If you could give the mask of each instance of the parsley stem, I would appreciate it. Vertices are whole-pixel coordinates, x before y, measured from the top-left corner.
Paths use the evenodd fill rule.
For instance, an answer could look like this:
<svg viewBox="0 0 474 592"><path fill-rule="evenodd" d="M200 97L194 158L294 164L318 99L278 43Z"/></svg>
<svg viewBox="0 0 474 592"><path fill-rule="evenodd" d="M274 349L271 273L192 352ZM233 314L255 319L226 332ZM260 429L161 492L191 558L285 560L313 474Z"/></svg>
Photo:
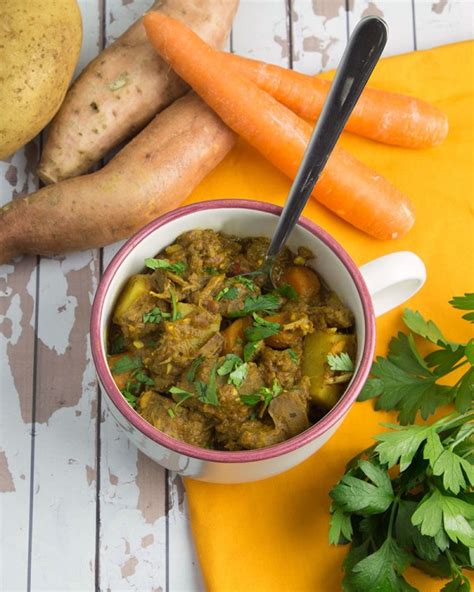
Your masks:
<svg viewBox="0 0 474 592"><path fill-rule="evenodd" d="M470 436L474 431L474 425L473 425L465 432L456 438L449 446L449 450L453 450L458 444Z"/></svg>
<svg viewBox="0 0 474 592"><path fill-rule="evenodd" d="M398 494L393 501L390 516L387 535L387 538L391 538L395 519L397 511L399 506L400 498L400 494Z"/></svg>
<svg viewBox="0 0 474 592"><path fill-rule="evenodd" d="M450 548L446 548L445 553L450 566L452 571L451 570L451 575L454 576L459 576L463 577L463 576L462 572L457 564L454 560L449 549Z"/></svg>
<svg viewBox="0 0 474 592"><path fill-rule="evenodd" d="M432 424L435 428L437 432L447 431L448 429L452 429L469 421L474 419L474 410L470 410L462 414L454 413L442 418L436 422Z"/></svg>

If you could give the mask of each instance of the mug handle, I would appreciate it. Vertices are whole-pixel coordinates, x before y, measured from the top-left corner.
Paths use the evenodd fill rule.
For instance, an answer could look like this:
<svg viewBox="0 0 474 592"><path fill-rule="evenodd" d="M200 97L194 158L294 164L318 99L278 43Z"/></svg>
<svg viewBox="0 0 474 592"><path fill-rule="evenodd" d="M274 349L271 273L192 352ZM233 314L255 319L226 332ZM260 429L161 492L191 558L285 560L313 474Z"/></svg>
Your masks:
<svg viewBox="0 0 474 592"><path fill-rule="evenodd" d="M380 316L402 304L421 289L426 279L426 269L422 260L414 252L403 251L391 253L373 260L361 266L360 271L364 279L373 302L375 317Z"/></svg>

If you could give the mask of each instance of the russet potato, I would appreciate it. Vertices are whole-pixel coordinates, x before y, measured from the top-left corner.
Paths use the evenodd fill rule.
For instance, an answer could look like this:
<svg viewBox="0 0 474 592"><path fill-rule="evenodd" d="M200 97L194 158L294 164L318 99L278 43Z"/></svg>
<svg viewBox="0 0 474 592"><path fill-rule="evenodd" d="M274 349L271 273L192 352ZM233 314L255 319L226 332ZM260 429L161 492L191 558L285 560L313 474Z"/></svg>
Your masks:
<svg viewBox="0 0 474 592"><path fill-rule="evenodd" d="M53 117L61 105L78 60L82 39L82 25L81 16L76 0L1 0L0 5L0 158L6 158L33 138Z"/></svg>

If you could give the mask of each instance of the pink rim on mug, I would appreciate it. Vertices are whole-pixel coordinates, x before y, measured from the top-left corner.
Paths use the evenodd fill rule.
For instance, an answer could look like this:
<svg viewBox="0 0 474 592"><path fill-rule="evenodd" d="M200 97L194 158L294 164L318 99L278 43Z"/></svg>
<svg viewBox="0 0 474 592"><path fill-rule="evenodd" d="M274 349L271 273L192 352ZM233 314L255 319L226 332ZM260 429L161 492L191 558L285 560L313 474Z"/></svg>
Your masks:
<svg viewBox="0 0 474 592"><path fill-rule="evenodd" d="M371 298L359 269L340 244L325 231L306 218L301 217L298 224L315 236L331 249L344 265L352 278L359 294L364 314L365 334L365 342L358 370L350 385L338 402L322 419L300 434L284 442L265 448L235 452L211 450L197 447L171 437L160 431L146 421L129 405L116 385L110 373L102 345L100 328L105 298L111 282L120 266L132 250L149 235L173 220L199 211L227 208L238 208L262 211L279 216L282 210L279 206L252 200L232 199L206 201L182 207L166 214L151 222L125 243L112 260L101 279L92 307L91 318L91 334L92 354L98 376L111 401L122 415L140 432L155 442L173 451L196 459L221 463L251 462L273 458L292 452L319 437L341 420L357 397L369 373L375 347L375 319Z"/></svg>

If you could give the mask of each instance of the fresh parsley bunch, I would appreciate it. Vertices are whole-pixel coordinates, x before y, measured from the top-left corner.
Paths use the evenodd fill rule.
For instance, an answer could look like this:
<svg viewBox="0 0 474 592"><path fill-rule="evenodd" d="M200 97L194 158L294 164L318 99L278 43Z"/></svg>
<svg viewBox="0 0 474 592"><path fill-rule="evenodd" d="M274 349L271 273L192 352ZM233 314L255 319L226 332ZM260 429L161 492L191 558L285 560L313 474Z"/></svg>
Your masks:
<svg viewBox="0 0 474 592"><path fill-rule="evenodd" d="M407 334L400 332L391 340L387 357L378 357L374 363L371 371L373 378L369 379L359 397L359 401L377 397L375 409L398 410L398 421L404 425L413 423L418 412L425 420L440 406L453 402L460 414L469 409L474 397L474 338L463 345L447 340L434 322L424 320L420 313L405 308L403 318L404 322L411 332ZM462 318L474 323L474 293L468 293L463 296L454 298L449 302L455 308L469 311ZM437 345L438 349L423 357L416 344L414 335L420 336L427 341ZM462 366L466 371L452 387L439 382L445 377Z"/></svg>
<svg viewBox="0 0 474 592"><path fill-rule="evenodd" d="M378 443L350 461L345 474L330 493L332 500L331 513L330 542L334 544L353 543L345 559L343 587L346 592L365 592L372 590L382 592L417 592L403 577L403 573L410 564L431 575L452 578L443 588L443 592L469 592L469 581L462 569L474 569L474 424L474 410L462 414L453 413L430 425L390 426L394 430L374 436Z"/></svg>
<svg viewBox="0 0 474 592"><path fill-rule="evenodd" d="M411 331L408 335L401 332L391 341L387 358L378 357L373 366L372 374L359 400L377 397L376 408L398 411L401 425L387 425L393 430L374 436L378 443L351 460L343 477L332 490L330 542L334 544L352 543L344 564L343 588L347 592L359 592L371 589L381 592L417 592L402 576L408 566L412 565L434 576L452 578L442 592L468 592L471 588L463 569L474 569L474 338L464 345L448 341L432 321L425 321L419 313L405 309L404 322ZM418 412L425 420L438 406L453 402L457 410L430 425L405 425L413 422ZM466 294L450 301L453 307L469 311L462 317L474 323L474 294ZM439 347L423 358L416 346L414 333ZM439 380L462 366L467 370L452 387L440 384Z"/></svg>

